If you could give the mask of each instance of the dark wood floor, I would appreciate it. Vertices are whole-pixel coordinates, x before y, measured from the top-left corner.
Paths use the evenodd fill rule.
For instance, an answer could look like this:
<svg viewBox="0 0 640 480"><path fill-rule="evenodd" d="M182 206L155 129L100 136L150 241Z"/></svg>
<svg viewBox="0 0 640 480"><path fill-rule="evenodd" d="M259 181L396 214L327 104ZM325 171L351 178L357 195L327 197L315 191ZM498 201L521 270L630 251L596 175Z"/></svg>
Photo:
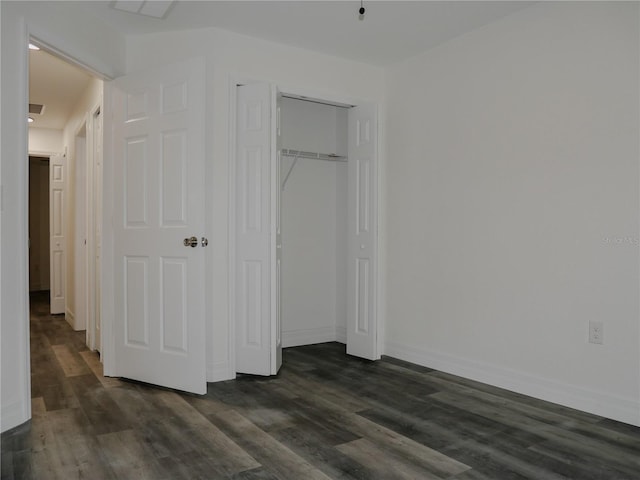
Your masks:
<svg viewBox="0 0 640 480"><path fill-rule="evenodd" d="M2 479L234 479L238 480L305 479L544 479L640 479L640 429L388 358L373 363L346 356L344 346L334 343L285 349L283 371L275 378L242 377L235 381L210 384L206 397L187 395L136 383L102 377L98 357L84 346L84 332L73 332L62 317L48 315L44 297L39 296L32 305L31 327L33 419L27 424L2 435Z"/></svg>

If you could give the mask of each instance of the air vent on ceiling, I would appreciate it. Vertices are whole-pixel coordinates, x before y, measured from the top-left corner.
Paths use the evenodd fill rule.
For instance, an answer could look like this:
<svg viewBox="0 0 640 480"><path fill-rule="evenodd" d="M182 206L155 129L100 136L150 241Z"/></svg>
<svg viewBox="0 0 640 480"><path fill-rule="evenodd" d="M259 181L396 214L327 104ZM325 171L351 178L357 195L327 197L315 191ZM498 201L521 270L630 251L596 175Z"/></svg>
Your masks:
<svg viewBox="0 0 640 480"><path fill-rule="evenodd" d="M29 114L37 114L41 115L44 111L45 106L40 104L35 104L29 103Z"/></svg>
<svg viewBox="0 0 640 480"><path fill-rule="evenodd" d="M175 0L116 0L109 5L115 9L131 13L135 13L160 19L165 18L167 14L175 2Z"/></svg>

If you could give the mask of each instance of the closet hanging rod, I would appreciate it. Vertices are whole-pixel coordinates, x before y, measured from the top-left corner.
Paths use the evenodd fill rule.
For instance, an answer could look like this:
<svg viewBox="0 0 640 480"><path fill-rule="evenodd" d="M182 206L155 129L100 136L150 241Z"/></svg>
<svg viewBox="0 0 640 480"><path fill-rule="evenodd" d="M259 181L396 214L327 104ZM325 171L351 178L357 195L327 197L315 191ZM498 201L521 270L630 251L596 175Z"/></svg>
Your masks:
<svg viewBox="0 0 640 480"><path fill-rule="evenodd" d="M295 157L327 161L342 162L347 162L347 157L334 154L327 154L315 152L300 151L296 150L288 149L282 149L281 152L283 156Z"/></svg>

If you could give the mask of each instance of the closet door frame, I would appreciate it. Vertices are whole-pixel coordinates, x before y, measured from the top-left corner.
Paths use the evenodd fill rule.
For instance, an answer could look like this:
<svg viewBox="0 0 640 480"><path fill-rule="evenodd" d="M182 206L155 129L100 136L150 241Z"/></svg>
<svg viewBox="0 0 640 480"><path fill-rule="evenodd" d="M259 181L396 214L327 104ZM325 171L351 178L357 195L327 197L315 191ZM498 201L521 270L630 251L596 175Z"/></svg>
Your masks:
<svg viewBox="0 0 640 480"><path fill-rule="evenodd" d="M236 373L236 286L236 269L235 230L238 215L236 201L236 180L235 167L237 143L236 129L237 111L237 86L255 83L265 83L270 85L272 92L278 91L285 96L298 97L302 99L313 100L344 106L373 105L377 111L377 162L375 216L377 222L375 254L377 267L375 278L375 327L377 342L377 359L383 352L384 328L385 324L384 311L384 281L383 234L384 220L381 209L384 180L383 155L382 112L379 103L356 98L348 95L315 91L307 88L271 82L263 79L251 78L239 75L229 75L229 124L228 147L229 154L228 197L228 236L229 240L228 273L229 296L228 301L228 336L227 340L229 360L229 376L233 378ZM277 188L277 182L271 181L270 190ZM275 218L270 223L275 226ZM273 203L276 196L271 195ZM277 161L272 157L271 162Z"/></svg>

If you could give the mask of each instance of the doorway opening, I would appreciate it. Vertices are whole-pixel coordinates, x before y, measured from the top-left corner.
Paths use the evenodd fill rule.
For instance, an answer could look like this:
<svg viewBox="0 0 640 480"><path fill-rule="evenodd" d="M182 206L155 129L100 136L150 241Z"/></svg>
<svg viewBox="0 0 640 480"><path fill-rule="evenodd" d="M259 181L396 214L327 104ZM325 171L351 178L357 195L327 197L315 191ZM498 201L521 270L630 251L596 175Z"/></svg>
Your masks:
<svg viewBox="0 0 640 480"><path fill-rule="evenodd" d="M103 82L92 73L62 58L39 43L37 39L32 39L29 54L29 111L30 115L28 153L41 160L30 160L29 177L29 227L30 237L38 236L36 244L29 252L30 268L29 290L48 292L51 314L62 314L74 330L86 330L87 345L93 350L100 350L99 321L99 259L101 209L102 135L102 106ZM42 238L46 230L47 239ZM44 249L48 255L45 260Z"/></svg>
<svg viewBox="0 0 640 480"><path fill-rule="evenodd" d="M231 98L236 106L232 179L230 187L230 239L232 261L230 271L231 313L236 373L271 375L276 374L282 360L281 348L332 341L347 343L347 354L375 360L379 358L377 324L377 107L367 102L348 103L287 93L282 95L271 84L237 84Z"/></svg>

